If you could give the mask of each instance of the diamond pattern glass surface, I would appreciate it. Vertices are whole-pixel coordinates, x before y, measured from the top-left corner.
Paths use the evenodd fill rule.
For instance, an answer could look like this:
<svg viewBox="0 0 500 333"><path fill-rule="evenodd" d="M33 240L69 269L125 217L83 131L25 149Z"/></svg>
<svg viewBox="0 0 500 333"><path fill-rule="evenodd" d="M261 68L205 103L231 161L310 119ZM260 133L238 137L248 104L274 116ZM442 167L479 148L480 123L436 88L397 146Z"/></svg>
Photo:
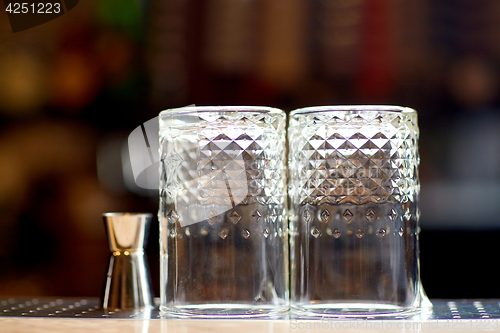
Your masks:
<svg viewBox="0 0 500 333"><path fill-rule="evenodd" d="M290 173L299 172L292 175L292 185L289 193L294 199L302 203L320 204L324 203L339 204L350 203L354 204L414 201L413 195L418 191L418 158L416 146L418 138L417 113L405 112L350 111L346 110L333 113L313 113L291 118L289 142L291 151L298 152L290 158Z"/></svg>
<svg viewBox="0 0 500 333"><path fill-rule="evenodd" d="M164 115L161 119L160 142L162 169L160 175L160 195L163 203L177 203L180 221L183 226L214 217L231 209L240 203L247 204L257 203L264 204L283 204L285 187L283 158L285 151L283 145L275 143L281 142L285 131L285 124L283 116L269 113L255 113L233 111L221 113L215 112L200 112L173 118Z"/></svg>

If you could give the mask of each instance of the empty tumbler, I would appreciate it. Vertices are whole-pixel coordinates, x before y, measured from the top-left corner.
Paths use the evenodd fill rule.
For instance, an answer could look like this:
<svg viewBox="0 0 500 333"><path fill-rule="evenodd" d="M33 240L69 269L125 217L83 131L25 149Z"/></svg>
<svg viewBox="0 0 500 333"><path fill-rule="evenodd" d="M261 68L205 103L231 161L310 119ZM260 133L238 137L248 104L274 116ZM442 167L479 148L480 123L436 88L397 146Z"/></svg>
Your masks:
<svg viewBox="0 0 500 333"><path fill-rule="evenodd" d="M186 107L160 112L160 151L161 161L160 184L160 208L159 213L161 253L161 311L176 316L202 317L239 317L271 315L288 309L288 235L286 215L285 148L285 115L281 110L264 107Z"/></svg>
<svg viewBox="0 0 500 333"><path fill-rule="evenodd" d="M335 316L366 316L400 314L418 309L423 304L429 304L423 291L419 276L418 221L420 213L418 206L419 183L418 172L419 157L417 147L418 135L417 112L409 108L389 106L326 106L305 108L293 111L290 116L289 133L290 210L291 268L291 287L292 307L300 313L308 315Z"/></svg>

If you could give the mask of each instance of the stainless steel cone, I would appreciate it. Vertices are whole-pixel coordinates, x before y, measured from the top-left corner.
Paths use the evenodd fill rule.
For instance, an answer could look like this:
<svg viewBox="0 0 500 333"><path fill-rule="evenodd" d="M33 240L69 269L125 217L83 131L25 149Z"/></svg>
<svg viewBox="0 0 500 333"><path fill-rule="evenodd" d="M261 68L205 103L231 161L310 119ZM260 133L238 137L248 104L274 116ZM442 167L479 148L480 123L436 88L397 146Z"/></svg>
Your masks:
<svg viewBox="0 0 500 333"><path fill-rule="evenodd" d="M144 251L151 221L152 215L147 213L104 213L103 217L111 253L102 302L103 309L129 309L152 308L154 304L149 272Z"/></svg>

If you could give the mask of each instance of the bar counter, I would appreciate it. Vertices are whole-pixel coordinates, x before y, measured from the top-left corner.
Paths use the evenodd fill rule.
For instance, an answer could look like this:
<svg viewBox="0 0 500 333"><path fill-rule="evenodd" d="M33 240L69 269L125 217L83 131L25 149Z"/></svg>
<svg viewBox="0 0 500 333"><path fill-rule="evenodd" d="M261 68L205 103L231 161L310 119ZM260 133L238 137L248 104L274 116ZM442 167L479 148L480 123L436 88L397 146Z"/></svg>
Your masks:
<svg viewBox="0 0 500 333"><path fill-rule="evenodd" d="M106 311L99 308L99 298L2 298L0 302L0 333L27 332L31 333L62 332L80 333L78 332L135 333L159 332L163 333L228 332L246 333L251 332L324 332L328 331L343 332L487 332L500 331L500 309L499 300L486 299L480 300L433 300L433 309L409 316L354 318L303 318L288 314L278 318L254 319L181 319L162 317L157 309L142 311Z"/></svg>

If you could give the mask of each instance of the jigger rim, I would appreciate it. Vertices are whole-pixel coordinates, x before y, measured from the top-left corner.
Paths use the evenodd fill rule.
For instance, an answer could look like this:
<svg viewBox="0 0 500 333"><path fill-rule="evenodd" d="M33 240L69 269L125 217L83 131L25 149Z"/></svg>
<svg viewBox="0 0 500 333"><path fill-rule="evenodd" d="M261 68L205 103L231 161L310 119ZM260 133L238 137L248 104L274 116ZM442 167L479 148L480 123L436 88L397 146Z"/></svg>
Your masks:
<svg viewBox="0 0 500 333"><path fill-rule="evenodd" d="M139 216L152 217L153 215L152 213L138 212L140 213L121 212L108 212L101 215L104 217L114 217L131 216Z"/></svg>
<svg viewBox="0 0 500 333"><path fill-rule="evenodd" d="M301 115L317 113L330 112L375 112L383 112L406 113L417 113L415 109L408 107L399 106L391 105L329 105L325 106L316 106L301 108L294 110L289 114L292 116L297 115Z"/></svg>

